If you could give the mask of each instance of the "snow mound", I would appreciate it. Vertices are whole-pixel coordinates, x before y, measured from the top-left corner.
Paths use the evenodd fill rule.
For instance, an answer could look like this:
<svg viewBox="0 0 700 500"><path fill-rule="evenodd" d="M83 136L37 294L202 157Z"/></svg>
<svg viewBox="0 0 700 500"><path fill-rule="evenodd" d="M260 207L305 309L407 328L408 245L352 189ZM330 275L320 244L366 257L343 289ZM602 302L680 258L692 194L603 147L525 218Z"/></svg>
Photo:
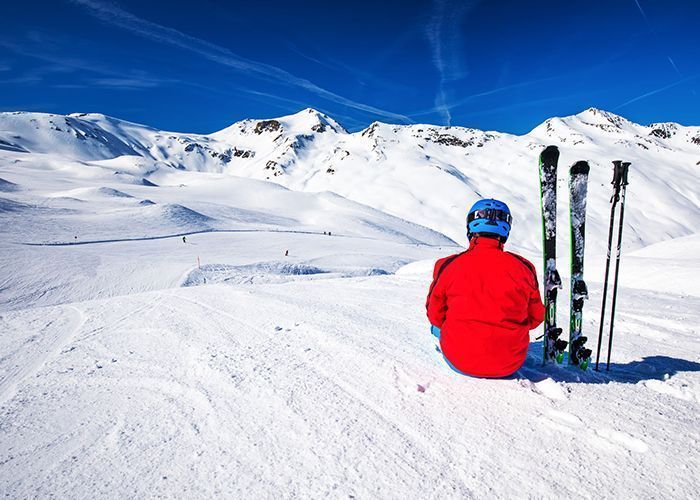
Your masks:
<svg viewBox="0 0 700 500"><path fill-rule="evenodd" d="M224 283L233 284L274 283L286 282L291 277L306 277L329 272L317 267L298 263L289 263L278 261L271 261L239 266L220 264L208 264L192 271L182 280L181 287L197 286L204 284Z"/></svg>
<svg viewBox="0 0 700 500"><path fill-rule="evenodd" d="M435 263L435 260L422 260L410 263L397 270L395 274L398 276L415 277L431 277Z"/></svg>
<svg viewBox="0 0 700 500"><path fill-rule="evenodd" d="M207 264L190 271L181 281L181 287L197 286L207 284L224 283L234 285L248 285L266 283L285 283L290 281L337 278L346 278L390 275L388 271L375 267L349 266L351 267L336 266L329 268L323 268L307 263L292 263L281 261L270 261L238 266L220 264Z"/></svg>
<svg viewBox="0 0 700 500"><path fill-rule="evenodd" d="M23 203L18 202L5 198L0 197L0 213L5 212L17 212L31 208L31 207Z"/></svg>
<svg viewBox="0 0 700 500"><path fill-rule="evenodd" d="M0 179L0 192L13 192L21 190L21 188L19 185L1 178Z"/></svg>
<svg viewBox="0 0 700 500"><path fill-rule="evenodd" d="M111 197L128 198L133 198L133 196L121 191L111 188L105 187L101 187L97 189L98 193L102 195Z"/></svg>
<svg viewBox="0 0 700 500"><path fill-rule="evenodd" d="M131 195L117 189L104 186L100 187L78 188L66 191L55 192L48 195L51 198L71 198L81 200L89 200L96 201L107 198L126 199L130 199L135 198Z"/></svg>
<svg viewBox="0 0 700 500"><path fill-rule="evenodd" d="M124 183L143 186L154 187L158 185L143 177L138 176L127 173L119 172L114 172L114 178Z"/></svg>
<svg viewBox="0 0 700 500"><path fill-rule="evenodd" d="M215 219L179 204L167 204L162 206L156 205L148 205L144 206L144 210L154 210L161 216L168 221L176 225L182 226L209 227Z"/></svg>

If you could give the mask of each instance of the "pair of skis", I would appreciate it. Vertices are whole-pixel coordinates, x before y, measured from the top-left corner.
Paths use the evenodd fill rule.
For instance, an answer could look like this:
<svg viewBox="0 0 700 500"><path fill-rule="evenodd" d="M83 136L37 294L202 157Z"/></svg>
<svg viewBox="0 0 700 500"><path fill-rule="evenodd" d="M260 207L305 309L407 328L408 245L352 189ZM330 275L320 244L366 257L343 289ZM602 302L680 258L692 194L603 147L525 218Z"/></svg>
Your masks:
<svg viewBox="0 0 700 500"><path fill-rule="evenodd" d="M585 217L588 176L590 168L586 161L578 161L571 166L569 180L570 206L571 253L571 297L569 342L561 339L562 329L556 325L556 303L558 291L562 286L560 277L556 267L556 212L557 170L559 155L558 147L549 146L540 154L539 163L540 185L543 228L544 269L544 300L545 308L544 331L544 363L554 359L557 363L562 363L567 343L569 347L569 364L578 366L584 370L589 366L591 350L585 347L587 339L582 333L582 314L584 301L589 296L583 277L584 250L585 240Z"/></svg>

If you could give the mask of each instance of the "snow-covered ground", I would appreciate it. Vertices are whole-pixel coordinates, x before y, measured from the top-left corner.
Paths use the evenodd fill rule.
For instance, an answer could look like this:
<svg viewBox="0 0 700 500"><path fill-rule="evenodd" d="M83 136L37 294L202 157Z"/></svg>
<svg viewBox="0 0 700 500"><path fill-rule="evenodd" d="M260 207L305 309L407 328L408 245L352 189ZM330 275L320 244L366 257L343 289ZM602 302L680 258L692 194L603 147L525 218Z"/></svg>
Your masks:
<svg viewBox="0 0 700 500"><path fill-rule="evenodd" d="M612 497L695 498L700 468L700 332L700 246L697 168L682 129L669 136L672 161L649 167L654 156L630 149L639 166L631 182L611 371L578 371L565 366L541 366L540 331L533 331L528 362L508 380L481 380L459 376L445 366L426 327L424 303L434 259L460 250L464 211L478 193L503 197L515 207L514 247L538 264L539 208L531 192L536 185L536 148L566 127L568 142L589 141L588 151L621 151L622 145L570 134L582 124L556 118L527 136L497 141L434 168L421 167L408 136L367 151L407 160L404 165L355 160L356 179L302 182L323 160L330 134L291 149L295 159L270 180L202 162L173 164L172 148L191 144L178 136L95 115L88 121L69 120L74 140L56 140L55 129L28 140L42 128L6 114L0 124L0 332L0 490L10 497L315 497L354 498ZM604 242L594 241L587 252L586 273L591 296L584 309L584 331L595 349L600 308ZM589 234L606 236L609 178L601 160L590 186ZM221 153L223 142L249 130L275 128L249 120L197 141ZM346 134L337 123L305 111L327 129L360 150L368 134ZM279 119L292 134L319 123ZM236 148L272 155L252 139ZM566 291L567 237L559 243ZM567 325L568 302L561 298L558 322ZM519 172L493 155L517 158ZM475 166L486 163L500 175L487 176ZM168 147L144 146L157 134ZM578 154L559 140L564 158ZM677 216L659 230L663 216ZM464 129L450 132L466 141Z"/></svg>

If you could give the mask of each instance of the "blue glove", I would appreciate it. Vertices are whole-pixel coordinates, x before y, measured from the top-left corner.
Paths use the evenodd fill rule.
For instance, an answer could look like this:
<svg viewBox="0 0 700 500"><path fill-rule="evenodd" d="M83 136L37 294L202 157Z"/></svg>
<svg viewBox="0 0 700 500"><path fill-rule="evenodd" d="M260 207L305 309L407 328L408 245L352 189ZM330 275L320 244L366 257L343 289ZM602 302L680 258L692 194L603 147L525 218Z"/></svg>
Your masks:
<svg viewBox="0 0 700 500"><path fill-rule="evenodd" d="M441 329L431 324L430 333L439 339L441 334Z"/></svg>

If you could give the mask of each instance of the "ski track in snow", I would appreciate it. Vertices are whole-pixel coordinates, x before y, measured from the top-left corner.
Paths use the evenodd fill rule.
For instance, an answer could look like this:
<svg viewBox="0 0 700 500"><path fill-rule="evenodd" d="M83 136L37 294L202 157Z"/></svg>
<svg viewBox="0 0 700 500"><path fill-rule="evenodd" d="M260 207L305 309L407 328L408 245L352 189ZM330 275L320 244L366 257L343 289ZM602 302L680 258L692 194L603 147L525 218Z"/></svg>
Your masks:
<svg viewBox="0 0 700 500"><path fill-rule="evenodd" d="M1 373L0 380L0 406L14 396L19 386L25 381L38 373L45 365L58 355L63 347L71 341L77 331L81 328L85 321L83 313L75 307L68 306L62 310L51 311L50 319L44 318L45 324L41 326L37 325L39 329L36 333L25 339L10 352L4 351L4 355L0 360ZM12 329L11 325L4 325L0 322L0 328L4 331ZM42 320L38 318L33 321L35 325Z"/></svg>
<svg viewBox="0 0 700 500"><path fill-rule="evenodd" d="M698 431L685 426L697 413L696 401L657 388L681 381L693 388L699 387L698 367L681 376L639 371L646 365L619 361L611 373L575 372L565 367L540 368L541 343L532 343L532 356L519 375L509 380L478 380L455 375L443 363L425 326L421 308L425 282L409 276L383 276L247 286L216 285L146 293L78 304L84 319L72 307L60 306L7 313L2 318L15 336L39 317L62 317L68 333L52 340L30 373L14 379L17 389L3 403L0 453L2 489L14 496L39 495L108 496L116 491L170 496L184 492L196 496L268 496L274 491L306 496L452 497L511 496L527 491L540 495L576 494L579 482L568 480L585 470L593 491L630 495L673 496L690 486L698 461L687 461L688 473L670 484L655 479L677 474L678 455L692 457ZM620 334L617 359L625 359L636 337ZM548 476L540 465L546 459L557 462L557 476ZM400 304L416 304L415 309L399 315ZM627 314L639 306L629 301L622 308ZM642 470L655 470L653 477L639 476Z"/></svg>

